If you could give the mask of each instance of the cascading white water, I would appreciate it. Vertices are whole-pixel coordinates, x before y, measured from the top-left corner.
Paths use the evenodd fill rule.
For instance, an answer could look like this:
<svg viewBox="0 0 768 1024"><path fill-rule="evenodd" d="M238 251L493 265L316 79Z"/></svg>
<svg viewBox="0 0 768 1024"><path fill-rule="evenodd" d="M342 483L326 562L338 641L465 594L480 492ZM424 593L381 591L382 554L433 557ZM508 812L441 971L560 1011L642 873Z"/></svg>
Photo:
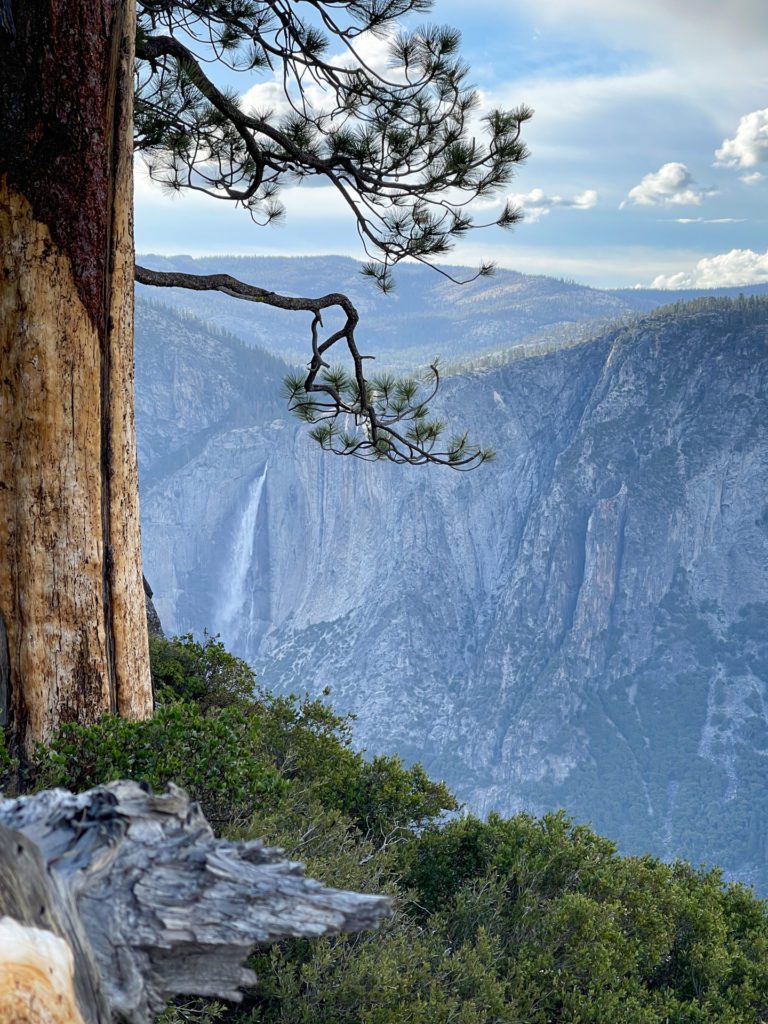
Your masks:
<svg viewBox="0 0 768 1024"><path fill-rule="evenodd" d="M257 519L268 468L267 464L260 476L252 481L245 507L233 539L230 556L221 579L221 601L216 618L216 629L226 644L233 644L239 634L248 633L253 611L253 589L248 587L248 577L252 566ZM242 623L242 614L248 605L247 623Z"/></svg>

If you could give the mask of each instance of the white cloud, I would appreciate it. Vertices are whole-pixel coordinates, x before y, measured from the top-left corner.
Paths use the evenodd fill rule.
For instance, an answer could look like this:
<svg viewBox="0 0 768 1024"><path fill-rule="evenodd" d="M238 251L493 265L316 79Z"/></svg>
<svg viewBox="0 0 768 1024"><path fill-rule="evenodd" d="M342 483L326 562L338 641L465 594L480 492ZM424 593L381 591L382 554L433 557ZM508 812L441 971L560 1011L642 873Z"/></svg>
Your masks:
<svg viewBox="0 0 768 1024"><path fill-rule="evenodd" d="M685 164L677 162L665 163L657 172L647 174L640 183L631 189L626 200L621 204L622 208L630 203L638 205L700 205L703 199L716 194L716 190L696 185L692 176Z"/></svg>
<svg viewBox="0 0 768 1024"><path fill-rule="evenodd" d="M335 96L332 90L307 77L301 84L300 90L295 82L288 80L289 96L285 93L285 84L281 74L275 73L273 78L255 84L240 97L240 105L243 110L264 113L268 111L277 117L284 116L305 104L308 110L316 115L332 111L336 104ZM394 32L375 33L366 31L349 43L351 48L330 56L329 62L338 67L351 68L363 65L377 76L391 83L404 83L406 79L403 67L392 67L390 51L394 38Z"/></svg>
<svg viewBox="0 0 768 1024"><path fill-rule="evenodd" d="M525 0L473 0L471 7L475 19L487 18L495 11L499 20L515 31L515 16L524 13L531 27L531 48L534 56L539 45L536 37L548 41L554 49L563 38L578 45L583 55L599 54L602 46L613 48L616 55L622 54L621 71L615 70L605 79L642 78L638 73L644 65L648 77L671 80L662 100L664 106L650 107L638 127L637 139L647 136L651 115L655 118L654 135L665 126L672 132L676 127L670 107L687 107L720 138L727 134L745 109L750 109L756 95L764 95L768 86L764 43L768 35L768 4L763 0L636 0L623 0L612 4L602 0ZM466 0L438 0L439 7L446 10L446 20L465 18ZM530 92L518 94L538 110L545 112L545 104ZM567 88L554 101L573 105ZM690 119L680 123L683 137L691 128ZM607 101L618 106L620 95Z"/></svg>
<svg viewBox="0 0 768 1024"><path fill-rule="evenodd" d="M767 177L760 172L753 172L751 173L740 176L740 180L747 185L751 186L759 183Z"/></svg>
<svg viewBox="0 0 768 1024"><path fill-rule="evenodd" d="M699 260L692 270L669 275L658 275L653 282L651 287L669 289L728 287L764 283L768 283L768 250L762 254L749 249L734 249L730 252Z"/></svg>
<svg viewBox="0 0 768 1024"><path fill-rule="evenodd" d="M553 207L564 207L583 210L593 209L598 203L598 193L594 190L587 190L570 198L546 195L542 189L536 188L527 193L513 193L507 198L511 205L522 210L528 222L535 222L549 213Z"/></svg>
<svg viewBox="0 0 768 1024"><path fill-rule="evenodd" d="M393 29L381 32L364 32L350 43L351 49L335 56L331 62L350 67L363 65L389 81L406 81L402 67L392 67L391 50L392 44L397 34Z"/></svg>
<svg viewBox="0 0 768 1024"><path fill-rule="evenodd" d="M511 108L523 101L535 110L534 120L526 128L526 137L530 135L532 129L538 131L544 123L549 134L558 138L566 133L580 139L580 146L584 146L583 117L588 116L603 119L613 111L635 101L649 105L662 103L679 90L679 77L669 69L656 67L635 72L570 76L539 73L526 77L518 77L497 84L493 90L480 90L481 109L496 105ZM538 155L541 147L539 142L533 156Z"/></svg>
<svg viewBox="0 0 768 1024"><path fill-rule="evenodd" d="M744 60L764 50L764 41L768 32L768 5L762 0L670 0L623 0L619 3L608 4L603 0L549 0L545 6L538 0L518 0L530 9L539 24L569 22L582 25L587 18L592 24L588 27L626 46L650 45L662 52L672 53L683 62ZM508 11L509 0L495 0L500 12Z"/></svg>
<svg viewBox="0 0 768 1024"><path fill-rule="evenodd" d="M289 113L291 109L281 81L275 79L256 83L240 97L240 106L247 113L252 113L262 115L269 113L281 117Z"/></svg>
<svg viewBox="0 0 768 1024"><path fill-rule="evenodd" d="M694 218L674 218L674 223L687 224L697 223L708 224L743 223L747 218L735 218L731 217L715 218L710 218L696 217Z"/></svg>
<svg viewBox="0 0 768 1024"><path fill-rule="evenodd" d="M597 245L588 244L591 233L567 234L558 246L535 243L540 232L520 230L511 235L499 231L486 236L470 235L460 240L444 262L458 266L475 267L485 260L493 260L499 267L526 273L565 277L599 288L630 287L639 281L649 282L658 274L675 274L681 267L692 266L701 255L685 244L659 246L631 244L632 242L600 239ZM686 237L686 232L678 232L679 236Z"/></svg>
<svg viewBox="0 0 768 1024"><path fill-rule="evenodd" d="M717 165L744 168L756 166L768 160L768 107L749 113L741 118L734 138L724 140L721 147L717 149L715 155Z"/></svg>

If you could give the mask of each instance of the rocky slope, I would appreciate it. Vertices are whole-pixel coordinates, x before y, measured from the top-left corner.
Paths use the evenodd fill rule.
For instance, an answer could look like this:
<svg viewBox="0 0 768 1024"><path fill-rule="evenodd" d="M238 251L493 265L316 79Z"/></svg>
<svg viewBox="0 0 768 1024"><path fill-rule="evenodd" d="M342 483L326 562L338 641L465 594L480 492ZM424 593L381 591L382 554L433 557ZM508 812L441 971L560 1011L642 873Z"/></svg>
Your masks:
<svg viewBox="0 0 768 1024"><path fill-rule="evenodd" d="M316 692L330 684L335 705L357 713L356 737L371 750L396 749L444 777L475 810L536 811L562 806L618 840L623 849L716 862L767 891L768 799L764 782L768 755L768 303L750 299L699 303L656 314L576 346L450 379L443 390L446 411L498 451L498 460L474 474L406 469L322 456L275 401L279 363L195 326L197 340L191 348L172 313L145 309L137 349L145 569L166 631L209 628L258 666L265 686ZM176 401L187 419L173 426Z"/></svg>

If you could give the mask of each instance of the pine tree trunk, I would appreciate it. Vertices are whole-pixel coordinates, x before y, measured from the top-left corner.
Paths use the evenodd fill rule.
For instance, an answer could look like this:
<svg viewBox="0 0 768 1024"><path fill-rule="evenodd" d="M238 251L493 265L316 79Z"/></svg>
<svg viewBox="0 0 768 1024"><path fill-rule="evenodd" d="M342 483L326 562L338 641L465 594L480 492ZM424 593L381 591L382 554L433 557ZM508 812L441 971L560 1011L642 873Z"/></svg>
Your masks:
<svg viewBox="0 0 768 1024"><path fill-rule="evenodd" d="M15 745L22 755L64 721L91 722L108 710L137 718L149 715L152 703L141 569L133 392L132 87L135 13L130 0L0 0L0 469L0 695Z"/></svg>

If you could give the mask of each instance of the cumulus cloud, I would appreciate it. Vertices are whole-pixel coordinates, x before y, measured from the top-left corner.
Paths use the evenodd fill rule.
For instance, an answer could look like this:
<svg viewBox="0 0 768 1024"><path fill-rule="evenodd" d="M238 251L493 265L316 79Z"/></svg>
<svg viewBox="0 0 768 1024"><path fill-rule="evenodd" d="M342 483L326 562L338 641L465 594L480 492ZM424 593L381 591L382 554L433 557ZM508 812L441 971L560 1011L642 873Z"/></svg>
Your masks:
<svg viewBox="0 0 768 1024"><path fill-rule="evenodd" d="M755 185L765 180L765 176L760 172L753 172L751 173L740 176L740 180L744 183L750 186Z"/></svg>
<svg viewBox="0 0 768 1024"><path fill-rule="evenodd" d="M291 113L291 106L286 95L281 81L275 79L256 83L240 97L240 107L247 113L254 113L261 116L268 114L279 118ZM311 97L317 102L318 97Z"/></svg>
<svg viewBox="0 0 768 1024"><path fill-rule="evenodd" d="M351 49L335 56L332 62L351 67L363 65L389 81L407 81L402 66L393 66L391 51L392 45L397 35L396 31L390 29L382 32L364 32L349 44Z"/></svg>
<svg viewBox="0 0 768 1024"><path fill-rule="evenodd" d="M721 147L715 151L716 165L743 168L754 167L764 162L768 162L768 107L749 113L741 118L735 136L724 140Z"/></svg>
<svg viewBox="0 0 768 1024"><path fill-rule="evenodd" d="M726 287L768 283L768 250L764 253L758 253L750 249L734 249L729 252L701 259L692 270L669 275L658 275L653 282L651 287L669 289Z"/></svg>
<svg viewBox="0 0 768 1024"><path fill-rule="evenodd" d="M594 208L598 201L598 193L594 190L587 190L570 198L546 195L542 189L536 188L527 193L518 193L510 195L508 199L511 205L522 210L528 222L535 222L548 214L553 207L564 207L585 210Z"/></svg>
<svg viewBox="0 0 768 1024"><path fill-rule="evenodd" d="M628 204L645 205L700 205L704 198L717 194L715 189L699 186L695 182L686 165L678 162L670 162L665 164L656 172L645 175L639 184L631 189L625 201L621 205L622 209Z"/></svg>

